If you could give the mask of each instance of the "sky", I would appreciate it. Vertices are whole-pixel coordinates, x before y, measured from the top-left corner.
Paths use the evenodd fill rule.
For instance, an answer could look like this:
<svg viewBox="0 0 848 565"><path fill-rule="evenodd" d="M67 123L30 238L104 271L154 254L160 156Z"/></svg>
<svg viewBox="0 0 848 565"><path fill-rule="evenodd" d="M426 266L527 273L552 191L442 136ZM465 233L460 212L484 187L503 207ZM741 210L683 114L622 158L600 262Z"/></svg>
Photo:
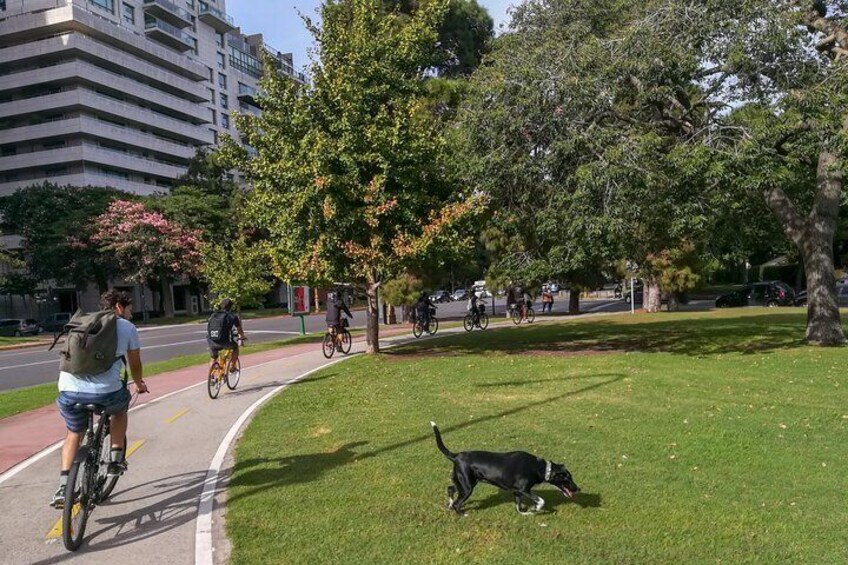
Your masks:
<svg viewBox="0 0 848 565"><path fill-rule="evenodd" d="M226 10L235 20L235 22L245 34L262 33L266 43L284 53L293 53L295 67L300 70L308 63L308 51L312 44L312 38L305 28L298 12L315 18L317 7L321 4L320 0L226 0ZM494 20L496 31L503 24L508 22L508 9L521 0L477 0L480 4L487 8Z"/></svg>

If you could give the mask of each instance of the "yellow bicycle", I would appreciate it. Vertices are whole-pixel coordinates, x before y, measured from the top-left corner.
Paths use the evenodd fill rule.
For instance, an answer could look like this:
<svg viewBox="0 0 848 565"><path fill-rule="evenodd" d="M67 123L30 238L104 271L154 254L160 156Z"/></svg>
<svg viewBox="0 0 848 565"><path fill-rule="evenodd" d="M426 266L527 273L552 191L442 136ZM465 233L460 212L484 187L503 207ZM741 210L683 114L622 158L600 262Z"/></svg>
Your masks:
<svg viewBox="0 0 848 565"><path fill-rule="evenodd" d="M227 388L231 390L235 390L239 383L241 372L241 367L240 358L233 362L232 357L233 349L224 349L219 352L217 357L212 364L209 371L207 382L208 393L211 399L215 399L219 394L223 384L226 383ZM243 341L239 339L238 344L242 345Z"/></svg>

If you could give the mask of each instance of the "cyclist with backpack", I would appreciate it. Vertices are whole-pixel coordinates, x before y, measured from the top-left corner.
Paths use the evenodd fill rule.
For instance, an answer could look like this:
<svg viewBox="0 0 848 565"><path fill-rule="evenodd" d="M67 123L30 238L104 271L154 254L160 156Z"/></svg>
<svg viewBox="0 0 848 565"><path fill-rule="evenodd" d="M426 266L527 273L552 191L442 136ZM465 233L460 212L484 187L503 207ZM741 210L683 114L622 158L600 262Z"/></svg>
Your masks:
<svg viewBox="0 0 848 565"><path fill-rule="evenodd" d="M330 292L327 296L326 308L327 308L325 320L327 325L327 331L333 336L337 349L341 351L341 330L343 326L341 315L343 312L349 318L353 317L348 307L344 301L340 293L336 292Z"/></svg>
<svg viewBox="0 0 848 565"><path fill-rule="evenodd" d="M231 312L233 303L229 298L225 298L221 302L218 310L211 315L207 324L207 341L210 351L210 367L217 359L220 352L225 349L232 350L231 365L235 365L239 357L239 343L233 339L233 330L236 329L240 341L246 341L246 339L239 316Z"/></svg>
<svg viewBox="0 0 848 565"><path fill-rule="evenodd" d="M138 332L132 322L132 301L127 293L112 289L101 295L101 311L94 313L77 312L54 342L53 349L61 336L67 336L61 354L57 406L67 428L67 432L62 452L59 486L51 501L51 506L58 509L63 508L68 474L87 428L89 415L88 411L75 409L76 404L97 404L103 406L111 416L110 430L111 442L110 460L107 472L108 477L117 477L127 469L124 450L124 442L128 426L128 410L131 396L121 375L122 361L127 363L138 393L147 393L148 389L144 381Z"/></svg>

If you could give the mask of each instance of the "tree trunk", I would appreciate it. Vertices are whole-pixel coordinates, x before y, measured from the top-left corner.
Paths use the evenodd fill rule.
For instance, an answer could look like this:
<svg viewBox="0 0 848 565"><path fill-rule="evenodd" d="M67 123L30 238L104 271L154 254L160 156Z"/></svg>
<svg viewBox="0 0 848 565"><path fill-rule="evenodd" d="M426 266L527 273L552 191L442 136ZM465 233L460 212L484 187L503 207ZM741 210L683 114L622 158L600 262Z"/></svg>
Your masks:
<svg viewBox="0 0 848 565"><path fill-rule="evenodd" d="M372 354L379 353L379 320L378 293L379 283L372 281L367 282L366 289L366 313L367 317L366 340L366 353Z"/></svg>
<svg viewBox="0 0 848 565"><path fill-rule="evenodd" d="M391 324L397 324L397 319L396 310L394 305L388 305L388 323Z"/></svg>
<svg viewBox="0 0 848 565"><path fill-rule="evenodd" d="M833 243L840 206L842 187L842 176L837 156L825 151L820 154L817 172L817 188L811 213L806 218L801 216L785 192L779 188L767 189L764 195L767 204L779 220L786 234L795 244L801 252L806 273L808 300L808 309L806 339L808 343L827 346L844 344L846 340L842 328L836 289L833 258Z"/></svg>
<svg viewBox="0 0 848 565"><path fill-rule="evenodd" d="M658 313L661 309L661 294L659 284L654 280L646 278L643 285L643 307L645 312L650 313Z"/></svg>
<svg viewBox="0 0 848 565"><path fill-rule="evenodd" d="M163 316L166 318L175 318L174 303L174 299L170 281L165 277L163 276L161 285L163 309Z"/></svg>
<svg viewBox="0 0 848 565"><path fill-rule="evenodd" d="M568 313L573 315L580 314L580 290L576 289L570 289L569 294L569 304Z"/></svg>
<svg viewBox="0 0 848 565"><path fill-rule="evenodd" d="M678 298L677 293L673 292L669 292L667 300L667 310L670 312L677 312L680 308L680 304Z"/></svg>

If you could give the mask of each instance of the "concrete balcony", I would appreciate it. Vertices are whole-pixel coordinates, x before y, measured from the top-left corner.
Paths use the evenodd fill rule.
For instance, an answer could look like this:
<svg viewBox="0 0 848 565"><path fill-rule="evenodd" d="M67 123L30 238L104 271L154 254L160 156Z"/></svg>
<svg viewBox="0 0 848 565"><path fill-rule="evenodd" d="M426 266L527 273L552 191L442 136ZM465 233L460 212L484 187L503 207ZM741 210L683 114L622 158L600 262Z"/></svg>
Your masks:
<svg viewBox="0 0 848 565"><path fill-rule="evenodd" d="M115 125L89 116L80 116L36 125L0 130L0 145L14 144L58 137L71 138L83 137L126 144L135 148L188 161L194 156L196 149L190 145L182 145L158 137L151 133L144 133L137 129Z"/></svg>
<svg viewBox="0 0 848 565"><path fill-rule="evenodd" d="M0 67L7 65L36 65L43 61L76 57L115 69L121 69L124 74L132 76L142 77L155 87L191 102L208 102L208 93L203 83L190 80L129 53L117 50L112 46L80 33L69 33L64 35L33 41L25 44L13 46L0 50Z"/></svg>
<svg viewBox="0 0 848 565"><path fill-rule="evenodd" d="M169 23L179 28L191 27L191 15L185 10L169 0L144 0L144 12Z"/></svg>
<svg viewBox="0 0 848 565"><path fill-rule="evenodd" d="M233 18L222 11L204 4L201 4L199 8L199 20L212 27L220 33L227 33L236 29Z"/></svg>
<svg viewBox="0 0 848 565"><path fill-rule="evenodd" d="M7 75L0 85L0 92L16 90L41 84L88 84L94 87L104 87L120 91L126 96L142 100L147 104L181 114L180 118L196 124L207 122L207 110L198 104L182 99L152 87L84 61L73 61L49 67Z"/></svg>
<svg viewBox="0 0 848 565"><path fill-rule="evenodd" d="M93 163L111 168L124 170L142 175L171 179L175 179L182 175L187 169L117 151L90 145L78 145L69 147L15 155L6 157L0 157L0 170L9 171L38 168L52 167L74 163Z"/></svg>
<svg viewBox="0 0 848 565"><path fill-rule="evenodd" d="M116 120L128 122L151 131L164 133L193 145L211 145L213 141L212 133L205 127L170 118L149 110L84 89L76 89L32 98L11 101L0 105L0 118L36 114L66 110L82 109L94 114L108 116Z"/></svg>
<svg viewBox="0 0 848 565"><path fill-rule="evenodd" d="M208 80L208 72L205 66L191 58L150 40L143 34L85 8L81 3L74 3L36 13L28 13L6 18L0 28L0 45L7 45L27 41L34 41L72 31L77 31L113 47L117 50L127 52L194 81ZM185 49L179 48L180 53L186 51L193 46L188 45Z"/></svg>
<svg viewBox="0 0 848 565"><path fill-rule="evenodd" d="M193 43L188 35L179 28L157 18L147 15L145 18L145 32L149 38L182 52L188 51L193 48Z"/></svg>
<svg viewBox="0 0 848 565"><path fill-rule="evenodd" d="M239 83L238 99L244 102L252 105L258 107L258 100L261 94L260 90L245 84Z"/></svg>
<svg viewBox="0 0 848 565"><path fill-rule="evenodd" d="M114 177L86 172L86 173L64 175L38 178L29 180L0 183L0 196L6 196L11 194L19 188L44 182L49 182L62 186L68 185L81 186L109 186L123 191L140 195L150 195L167 191L164 188Z"/></svg>

